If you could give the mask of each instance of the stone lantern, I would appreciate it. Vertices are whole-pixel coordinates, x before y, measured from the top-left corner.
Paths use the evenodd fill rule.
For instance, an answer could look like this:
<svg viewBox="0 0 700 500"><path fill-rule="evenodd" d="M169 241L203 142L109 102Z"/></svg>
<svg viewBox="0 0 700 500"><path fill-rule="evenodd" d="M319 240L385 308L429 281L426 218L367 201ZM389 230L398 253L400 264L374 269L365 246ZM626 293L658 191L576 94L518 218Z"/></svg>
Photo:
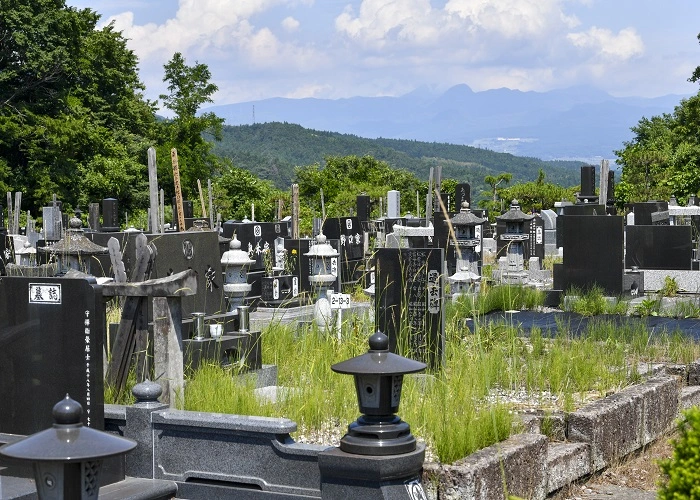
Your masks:
<svg viewBox="0 0 700 500"><path fill-rule="evenodd" d="M104 255L108 253L108 248L96 244L84 236L81 220L77 217L72 217L69 222L69 227L66 231L64 237L52 245L38 248L40 252L56 255L58 262L58 275L63 275L70 269L90 274L90 262L92 258L97 255Z"/></svg>
<svg viewBox="0 0 700 500"><path fill-rule="evenodd" d="M460 210L450 221L454 231L455 237L454 245L457 256L455 268L456 272L448 278L453 285L453 296L474 290L480 281L481 263L481 254L478 249L481 244L481 229L486 219L478 217L472 213L469 207L469 203L464 201Z"/></svg>
<svg viewBox="0 0 700 500"><path fill-rule="evenodd" d="M416 440L410 431L410 426L396 415L400 401L403 378L405 374L420 372L426 368L426 364L400 356L389 351L389 338L379 330L369 338L369 349L367 353L331 366L332 370L338 373L350 374L354 376L360 412L362 416L348 426L348 433L340 440L340 450L349 453L364 455L393 455L407 453L416 450Z"/></svg>
<svg viewBox="0 0 700 500"><path fill-rule="evenodd" d="M223 253L221 260L221 264L224 271L224 294L227 300L229 313L236 311L238 306L243 304L244 297L250 292L252 286L247 281L247 272L250 266L255 263L245 251L241 249L241 243L235 234L229 244L229 250Z"/></svg>
<svg viewBox="0 0 700 500"><path fill-rule="evenodd" d="M502 281L512 284L521 284L527 282L528 274L525 270L524 264L525 242L530 239L529 228L534 215L525 214L521 209L518 201L514 199L511 204L510 209L501 216L496 217L500 228L498 236L498 255L505 253L505 260L500 270ZM499 260L499 268L501 263Z"/></svg>
<svg viewBox="0 0 700 500"><path fill-rule="evenodd" d="M326 237L323 233L319 233L316 238L316 244L311 247L305 255L310 258L312 274L308 277L313 288L318 290L317 300L314 306L314 316L316 324L320 327L325 327L332 323L332 312L330 302L327 296L331 287L337 278L338 266L337 261L339 254L327 241Z"/></svg>
<svg viewBox="0 0 700 500"><path fill-rule="evenodd" d="M31 266L35 265L36 261L36 249L29 240L25 240L21 249L16 249L15 254L19 259L19 265L26 266Z"/></svg>
<svg viewBox="0 0 700 500"><path fill-rule="evenodd" d="M126 453L136 447L135 441L83 426L81 422L82 406L67 395L64 399L55 405L53 409L54 423L52 427L0 448L0 455L11 459L31 461L34 463L34 476L39 499L49 500L70 499L90 500L98 498L99 488L99 472L102 459Z"/></svg>

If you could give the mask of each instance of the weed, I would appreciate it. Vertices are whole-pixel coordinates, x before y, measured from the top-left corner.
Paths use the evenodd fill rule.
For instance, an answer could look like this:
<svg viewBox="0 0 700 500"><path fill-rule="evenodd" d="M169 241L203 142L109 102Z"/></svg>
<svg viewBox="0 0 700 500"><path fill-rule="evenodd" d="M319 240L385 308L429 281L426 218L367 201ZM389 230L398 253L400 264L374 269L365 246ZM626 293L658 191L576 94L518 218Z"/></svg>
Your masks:
<svg viewBox="0 0 700 500"><path fill-rule="evenodd" d="M677 297L679 290L679 286L675 278L669 276L665 276L664 283L662 287L659 291L659 295L662 297Z"/></svg>

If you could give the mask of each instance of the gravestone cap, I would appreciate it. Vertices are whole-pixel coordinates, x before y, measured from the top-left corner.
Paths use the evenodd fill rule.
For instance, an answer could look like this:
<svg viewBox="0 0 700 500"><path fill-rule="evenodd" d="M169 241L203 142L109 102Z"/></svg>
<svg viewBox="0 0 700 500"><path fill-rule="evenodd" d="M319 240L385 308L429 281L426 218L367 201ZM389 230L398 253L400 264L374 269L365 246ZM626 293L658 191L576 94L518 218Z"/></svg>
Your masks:
<svg viewBox="0 0 700 500"><path fill-rule="evenodd" d="M147 379L143 382L137 384L132 388L132 392L138 403L157 402L158 398L162 395L162 388L160 384L151 381Z"/></svg>

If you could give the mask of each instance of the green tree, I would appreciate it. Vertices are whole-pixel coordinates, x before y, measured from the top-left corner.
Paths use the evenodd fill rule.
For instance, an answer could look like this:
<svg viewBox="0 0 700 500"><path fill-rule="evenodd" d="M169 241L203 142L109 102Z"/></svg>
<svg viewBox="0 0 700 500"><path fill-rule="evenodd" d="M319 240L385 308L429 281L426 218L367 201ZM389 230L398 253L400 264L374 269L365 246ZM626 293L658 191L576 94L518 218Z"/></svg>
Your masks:
<svg viewBox="0 0 700 500"><path fill-rule="evenodd" d="M619 204L657 199L667 199L673 194L684 202L690 194L697 194L700 189L700 178L697 174L700 163L700 94L690 98L682 100L672 114L665 114L648 119L643 117L632 130L636 136L630 141L624 143L624 148L616 152L618 164L622 166L621 180L615 191L615 196Z"/></svg>
<svg viewBox="0 0 700 500"><path fill-rule="evenodd" d="M159 179L169 197L174 194L174 186L170 152L172 147L177 149L181 185L184 198L189 198L197 194L197 180L203 181L215 175L223 166L218 157L212 153L212 143L207 140L207 136L217 141L221 140L223 124L224 120L211 112L204 113L198 116L197 112L203 104L213 102L212 96L219 88L211 82L211 74L206 64L196 63L192 66L188 66L182 54L178 52L164 66L164 76L163 81L168 83L168 94L159 95L165 107L175 113L175 117L163 123L165 140L158 149Z"/></svg>
<svg viewBox="0 0 700 500"><path fill-rule="evenodd" d="M56 194L69 209L109 196L118 197L126 209L140 202L140 195L147 186L144 144L152 141L155 133L154 106L142 97L143 86L138 77L137 57L126 46L126 40L109 25L97 31L98 14L91 10L66 7L64 0L0 0L0 150L0 190L22 190L24 207L36 211Z"/></svg>
<svg viewBox="0 0 700 500"><path fill-rule="evenodd" d="M564 200L575 202L575 192L578 187L571 187L567 188L551 183L545 181L545 175L544 170L540 169L537 180L532 182L521 183L502 189L500 193L501 198L507 200L517 199L523 211L526 212L540 211L544 209L553 209L554 203Z"/></svg>
<svg viewBox="0 0 700 500"><path fill-rule="evenodd" d="M255 203L255 216L256 220L272 221L275 214L276 201L284 195L273 186L270 181L262 180L246 170L235 167L230 162L226 162L222 173L213 182L213 192L217 209L222 215L224 219L233 219L240 220L251 215L251 205ZM286 195L287 200L290 195Z"/></svg>
<svg viewBox="0 0 700 500"><path fill-rule="evenodd" d="M314 215L322 216L320 192L323 190L327 217L339 217L347 215L356 208L356 196L364 193L375 199L386 196L388 190L399 190L403 200L413 200L418 192L420 199L424 199L427 192L427 183L419 180L412 174L404 170L391 168L388 163L376 159L368 155L361 157L352 155L342 157L332 156L326 157L324 168L319 164L297 167L295 171L300 193L300 201L312 208ZM377 205L372 216L379 216Z"/></svg>
<svg viewBox="0 0 700 500"><path fill-rule="evenodd" d="M490 187L490 191L484 191L482 194L483 199L479 202L479 206L488 210L490 219L494 217L498 214L502 212L502 205L500 193L512 179L512 174L503 172L495 176L493 175L486 175L484 178L484 182Z"/></svg>

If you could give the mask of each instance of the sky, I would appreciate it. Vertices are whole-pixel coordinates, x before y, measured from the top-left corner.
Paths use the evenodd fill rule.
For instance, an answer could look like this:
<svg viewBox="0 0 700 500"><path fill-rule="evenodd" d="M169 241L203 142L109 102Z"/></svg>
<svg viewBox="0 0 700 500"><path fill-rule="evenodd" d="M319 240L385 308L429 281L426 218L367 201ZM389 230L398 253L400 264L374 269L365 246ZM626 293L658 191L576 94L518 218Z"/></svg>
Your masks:
<svg viewBox="0 0 700 500"><path fill-rule="evenodd" d="M146 87L146 98L157 99L165 90L163 65L180 51L188 64L205 63L219 89L213 98L216 105L251 101L275 97L335 99L358 96L400 96L422 87L438 93L458 84L467 84L475 91L505 88L539 92L588 84L616 96L653 97L670 94L690 95L698 93L700 86L686 81L700 62L700 0L241 0L67 0L68 5L92 9L101 14L101 26L112 21L129 41L128 45L140 59L140 76Z"/></svg>

